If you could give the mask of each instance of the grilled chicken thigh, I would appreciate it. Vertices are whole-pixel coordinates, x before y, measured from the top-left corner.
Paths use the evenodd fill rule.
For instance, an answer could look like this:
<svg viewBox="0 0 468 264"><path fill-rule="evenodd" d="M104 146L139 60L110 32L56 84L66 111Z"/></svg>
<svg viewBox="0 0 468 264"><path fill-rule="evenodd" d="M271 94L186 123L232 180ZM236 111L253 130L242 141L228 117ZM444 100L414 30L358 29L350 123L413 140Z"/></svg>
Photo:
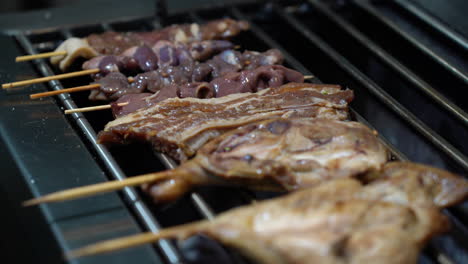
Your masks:
<svg viewBox="0 0 468 264"><path fill-rule="evenodd" d="M194 234L204 234L227 245L235 247L258 263L273 264L305 264L309 263L342 264L366 263L381 264L389 264L416 263L421 249L430 238L448 229L448 218L441 213L440 209L466 199L468 192L468 182L449 173L429 167L410 163L393 162L386 165L379 173L373 172L372 182L366 184L354 178L344 178L327 181L309 188L295 192L286 196L241 207L224 213L213 219L165 229L157 234L150 233L109 241L73 252L73 257L109 251L155 241L162 238L176 238L182 240Z"/></svg>
<svg viewBox="0 0 468 264"><path fill-rule="evenodd" d="M235 184L244 185L248 188L259 189L289 191L313 186L321 182L332 179L354 177L372 169L379 170L387 160L387 152L374 133L368 127L356 122L346 122L322 119L301 118L291 119L274 119L247 125L221 135L208 143L199 150L195 158L184 164L156 182L144 186L144 190L154 197L155 202L161 202L174 199L188 191L192 186L218 184Z"/></svg>

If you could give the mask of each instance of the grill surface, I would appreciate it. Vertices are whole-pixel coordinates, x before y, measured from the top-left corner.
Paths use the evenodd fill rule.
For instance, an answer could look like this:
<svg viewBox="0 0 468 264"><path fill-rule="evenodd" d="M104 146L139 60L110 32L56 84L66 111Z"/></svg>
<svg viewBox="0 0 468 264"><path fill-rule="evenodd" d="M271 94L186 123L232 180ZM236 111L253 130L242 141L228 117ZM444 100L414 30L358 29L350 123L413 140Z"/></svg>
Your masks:
<svg viewBox="0 0 468 264"><path fill-rule="evenodd" d="M416 5L406 0L379 2L359 0L345 2L311 0L293 4L247 4L165 16L164 24L190 22L201 22L226 16L251 22L251 30L233 41L250 50L280 49L285 55L286 65L308 75L316 75L312 82L336 83L352 88L357 96L351 108L355 119L378 130L382 140L392 152L394 159L414 161L429 164L465 175L468 170L468 142L460 139L467 138L468 115L466 101L457 94L468 82L466 53L467 43L464 37L443 24ZM154 206L135 188L127 188L119 193L123 203L113 194L57 205L42 206L43 211L51 215L48 221L59 225L53 229L61 247L65 250L124 233L136 233L138 229L156 232L163 226L171 226L203 218L212 219L216 213L272 195L231 188L201 188L175 203L161 207ZM89 168L77 166L76 182L66 183L67 187L76 186L106 180L102 173L111 179L123 179L130 176L177 166L164 155L152 153L142 145L120 147L109 150L96 143L96 133L112 118L110 113L102 111L82 114L78 112L67 117L70 124L82 140L76 144L85 146L91 155L80 152L79 160L89 157L83 164L91 164ZM26 54L51 51L62 41L71 36L83 37L91 33L112 30L120 31L149 30L162 27L159 21L150 18L16 33L13 37ZM420 258L420 263L468 263L468 232L465 224L468 219L467 203L446 210L453 223L452 232L432 240ZM112 255L80 259L75 263L97 263L111 260L115 263L128 263L136 255L141 263L183 263L180 251L172 241L162 240L155 245L156 251L148 246ZM88 231L85 222L65 224L57 216L65 207L75 210L86 208L83 214L92 217L102 215L102 229L114 217L120 219L137 219L121 232L112 231L84 239L62 232L82 224L83 232L91 234L98 224L90 219ZM76 93L71 95L64 94L57 96L55 102L63 109L90 106L86 93ZM84 78L49 82L49 88L54 90L86 84L92 79ZM33 63L40 75L46 76L58 73L44 59ZM44 182L29 182L35 196L60 189L56 186L43 187ZM27 103L26 94L43 89L42 85L35 85L30 89L22 90L18 99ZM233 263L248 263L233 250L228 250ZM53 99L43 99L38 104L53 105ZM120 211L110 210L110 205L124 209ZM107 211L118 216L96 212ZM81 215L75 212L64 217ZM35 179L36 175L32 174L28 179ZM14 63L12 58L7 63ZM104 203L107 207L99 208Z"/></svg>

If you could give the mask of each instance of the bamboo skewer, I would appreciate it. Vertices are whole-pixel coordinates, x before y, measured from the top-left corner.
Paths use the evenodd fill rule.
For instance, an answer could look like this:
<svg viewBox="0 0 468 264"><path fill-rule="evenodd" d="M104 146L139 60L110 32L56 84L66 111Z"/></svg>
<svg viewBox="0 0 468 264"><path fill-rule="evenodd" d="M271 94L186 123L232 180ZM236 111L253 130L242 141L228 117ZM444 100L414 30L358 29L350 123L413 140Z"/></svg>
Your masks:
<svg viewBox="0 0 468 264"><path fill-rule="evenodd" d="M49 52L36 54L30 55L20 56L16 57L15 62L22 62L37 59L46 58L56 56L66 55L67 53L67 51L55 51L53 52Z"/></svg>
<svg viewBox="0 0 468 264"><path fill-rule="evenodd" d="M89 69L91 70L86 70L70 73L61 74L57 75L38 78L30 80L21 81L10 83L6 83L2 85L2 89L12 88L15 87L45 82L53 80L58 80L73 77L86 75L98 73L101 70L97 69Z"/></svg>
<svg viewBox="0 0 468 264"><path fill-rule="evenodd" d="M188 172L184 169L175 169L156 173L151 173L133 177L118 181L113 181L95 184L92 185L74 188L53 193L23 202L23 206L30 206L44 203L65 201L94 195L122 189L126 187L141 185L145 183L153 182L173 177L176 175L180 177Z"/></svg>
<svg viewBox="0 0 468 264"><path fill-rule="evenodd" d="M112 105L110 104L106 105L92 106L91 107L77 108L73 109L65 110L64 114L69 114L81 112L85 112L101 110L110 109L112 108ZM119 103L116 105L120 106L124 106L129 104L129 102L122 102L124 103Z"/></svg>
<svg viewBox="0 0 468 264"><path fill-rule="evenodd" d="M33 94L30 95L30 99L34 99L51 96L66 93L75 92L89 90L98 89L100 86L100 84L91 84L89 85L79 86L77 87L69 88L58 90L45 92Z"/></svg>
<svg viewBox="0 0 468 264"><path fill-rule="evenodd" d="M312 75L304 75L304 80L312 79L315 77Z"/></svg>
<svg viewBox="0 0 468 264"><path fill-rule="evenodd" d="M34 99L51 96L65 93L69 93L81 91L97 89L101 86L99 83L98 83L87 85L75 87L62 89L53 91L44 92L32 94L30 95L30 99ZM128 80L130 83L134 81L134 77L128 77Z"/></svg>
<svg viewBox="0 0 468 264"><path fill-rule="evenodd" d="M123 237L122 238L112 239L100 242L71 251L67 254L67 258L70 259L110 252L155 242L161 239L172 238L177 238L183 236L196 230L201 230L211 223L204 221L202 222L196 222L188 224L166 228L156 233L147 232L140 234Z"/></svg>
<svg viewBox="0 0 468 264"><path fill-rule="evenodd" d="M71 259L93 255L115 251L117 250L129 248L137 246L151 243L163 238L167 237L164 231L155 234L153 233L146 233L115 239L109 240L91 245L72 251L66 255L68 259Z"/></svg>

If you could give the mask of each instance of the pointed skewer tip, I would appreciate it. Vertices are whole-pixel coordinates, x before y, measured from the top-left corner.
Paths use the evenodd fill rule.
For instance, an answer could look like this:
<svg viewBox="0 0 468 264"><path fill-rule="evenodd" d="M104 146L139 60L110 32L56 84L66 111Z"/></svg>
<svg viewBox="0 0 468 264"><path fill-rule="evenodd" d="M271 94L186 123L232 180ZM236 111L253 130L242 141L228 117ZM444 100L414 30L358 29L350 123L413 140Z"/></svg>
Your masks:
<svg viewBox="0 0 468 264"><path fill-rule="evenodd" d="M38 198L33 199L23 202L23 206L31 206L43 203L59 202L81 198L104 193L114 191L120 190L126 187L136 186L151 182L167 179L174 176L174 171L170 170L156 173L151 173L138 176L131 177L123 180L106 182L94 184L86 186L78 187L51 193Z"/></svg>
<svg viewBox="0 0 468 264"><path fill-rule="evenodd" d="M31 199L23 202L22 205L24 207L29 207L37 205L41 203L42 202L40 198L35 198L37 199Z"/></svg>

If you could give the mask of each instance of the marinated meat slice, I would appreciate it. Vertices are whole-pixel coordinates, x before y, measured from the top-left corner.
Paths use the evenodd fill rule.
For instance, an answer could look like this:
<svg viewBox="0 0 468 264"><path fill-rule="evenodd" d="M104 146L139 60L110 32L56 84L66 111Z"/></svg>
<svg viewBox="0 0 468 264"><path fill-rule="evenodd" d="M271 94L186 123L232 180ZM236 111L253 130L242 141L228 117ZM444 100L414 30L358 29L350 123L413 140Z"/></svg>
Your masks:
<svg viewBox="0 0 468 264"><path fill-rule="evenodd" d="M221 19L209 22L203 25L194 24L174 25L167 27L163 29L150 32L129 32L123 33L110 31L99 34L92 34L87 37L82 39L76 38L70 38L63 42L55 51L67 51L66 55L53 56L50 60L52 64L59 65L60 69L64 71L73 63L75 59L82 57L88 59L101 55L120 55L125 51L131 48L145 45L152 46L159 41L169 41L175 43L188 43L196 41L211 40L221 40L230 38L249 28L248 22L242 21L238 21L230 19Z"/></svg>
<svg viewBox="0 0 468 264"><path fill-rule="evenodd" d="M126 238L108 241L72 252L73 257L100 253L156 241L163 238L174 238L182 240L196 234L203 234L220 242L238 249L257 263L274 264L306 264L310 263L345 264L371 263L384 264L417 263L420 251L429 239L447 230L449 225L447 217L442 214L440 209L450 204L466 199L468 193L466 180L431 167L408 163L388 163L380 174L374 173L371 184L365 184L357 179L350 178L327 181L315 186L298 191L286 196L241 207L221 214L213 220L207 220L164 229L157 234L149 233ZM454 191L454 197L447 194ZM443 203L439 197L445 197ZM406 197L401 199L394 197Z"/></svg>
<svg viewBox="0 0 468 264"><path fill-rule="evenodd" d="M177 198L195 185L228 184L239 184L252 189L268 189L290 191L309 187L331 179L355 177L369 170L379 170L387 160L387 151L370 129L359 123L323 119L303 118L293 118L291 119L274 119L250 124L228 132L210 141L200 149L194 159L185 163L178 169L181 173L173 172L169 177L163 177L160 181L145 185L143 189L152 196L155 202L163 202ZM187 169L191 173L184 173Z"/></svg>
<svg viewBox="0 0 468 264"><path fill-rule="evenodd" d="M194 155L197 150L209 140L218 136L226 130L252 122L279 117L313 117L340 120L348 119L348 104L353 98L353 92L349 90L341 90L339 86L333 85L321 85L301 83L291 83L277 88L271 88L255 93L234 94L219 98L206 99L186 98L171 98L117 119L107 124L104 131L99 133L99 143L120 144L136 140L151 143L156 150L167 154L177 160L183 161Z"/></svg>

